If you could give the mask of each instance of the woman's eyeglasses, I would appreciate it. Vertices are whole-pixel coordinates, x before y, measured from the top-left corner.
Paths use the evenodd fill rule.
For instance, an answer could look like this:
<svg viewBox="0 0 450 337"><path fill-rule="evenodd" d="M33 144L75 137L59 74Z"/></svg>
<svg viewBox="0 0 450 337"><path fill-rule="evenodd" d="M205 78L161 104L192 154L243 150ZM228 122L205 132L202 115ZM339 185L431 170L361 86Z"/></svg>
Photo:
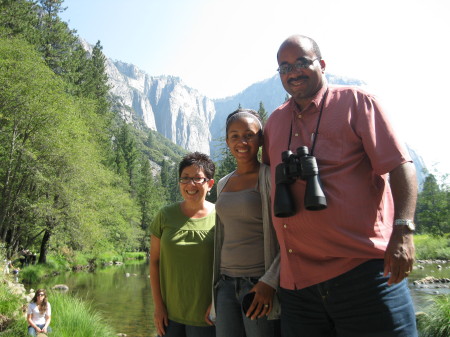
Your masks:
<svg viewBox="0 0 450 337"><path fill-rule="evenodd" d="M191 181L195 183L196 184L203 184L209 180L208 178L200 177L180 177L179 180L180 183L183 184L187 184L191 182Z"/></svg>

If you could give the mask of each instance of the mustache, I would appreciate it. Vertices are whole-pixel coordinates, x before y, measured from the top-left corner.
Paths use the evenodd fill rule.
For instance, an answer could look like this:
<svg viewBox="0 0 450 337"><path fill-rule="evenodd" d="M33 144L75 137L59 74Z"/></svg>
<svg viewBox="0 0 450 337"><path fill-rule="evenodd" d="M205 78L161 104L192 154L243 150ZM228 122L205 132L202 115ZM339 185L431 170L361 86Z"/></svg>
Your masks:
<svg viewBox="0 0 450 337"><path fill-rule="evenodd" d="M299 76L295 78L290 78L288 81L289 84L294 81L305 80L303 79L308 79L308 76L302 75Z"/></svg>

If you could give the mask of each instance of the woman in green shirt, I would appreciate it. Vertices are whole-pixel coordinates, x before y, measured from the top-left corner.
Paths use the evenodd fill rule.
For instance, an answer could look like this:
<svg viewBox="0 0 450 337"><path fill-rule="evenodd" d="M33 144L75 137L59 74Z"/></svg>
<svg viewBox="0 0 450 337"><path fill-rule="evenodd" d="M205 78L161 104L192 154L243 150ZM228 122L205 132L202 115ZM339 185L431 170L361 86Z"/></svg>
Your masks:
<svg viewBox="0 0 450 337"><path fill-rule="evenodd" d="M215 337L215 328L208 325L204 320L204 315L211 301L211 295L210 288L212 280L212 272L214 241L215 209L213 204L205 200L207 194L211 189L214 183L215 165L207 155L197 152L185 156L179 165L179 186L183 201L162 208L151 225L150 273L152 293L154 302L154 323L159 336L174 337Z"/></svg>

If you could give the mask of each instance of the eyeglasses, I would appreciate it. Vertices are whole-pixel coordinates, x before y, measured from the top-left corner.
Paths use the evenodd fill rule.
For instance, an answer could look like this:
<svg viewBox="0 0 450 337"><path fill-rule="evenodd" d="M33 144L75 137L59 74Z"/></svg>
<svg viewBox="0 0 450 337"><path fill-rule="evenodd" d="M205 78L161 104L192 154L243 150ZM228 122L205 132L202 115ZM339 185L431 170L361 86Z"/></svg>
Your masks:
<svg viewBox="0 0 450 337"><path fill-rule="evenodd" d="M294 64L281 64L277 70L280 74L281 75L287 74L293 71L293 70L298 71L302 69L305 69L311 66L316 60L320 60L320 58L316 58L312 60L306 59L307 58L302 58L299 60Z"/></svg>
<svg viewBox="0 0 450 337"><path fill-rule="evenodd" d="M210 180L210 179L202 177L192 177L194 178L188 177L182 177L180 178L179 179L179 183L183 184L187 184L191 182L191 181L195 183L196 184L203 184L208 181Z"/></svg>
<svg viewBox="0 0 450 337"><path fill-rule="evenodd" d="M45 294L43 293L39 293L38 296L45 296Z"/></svg>

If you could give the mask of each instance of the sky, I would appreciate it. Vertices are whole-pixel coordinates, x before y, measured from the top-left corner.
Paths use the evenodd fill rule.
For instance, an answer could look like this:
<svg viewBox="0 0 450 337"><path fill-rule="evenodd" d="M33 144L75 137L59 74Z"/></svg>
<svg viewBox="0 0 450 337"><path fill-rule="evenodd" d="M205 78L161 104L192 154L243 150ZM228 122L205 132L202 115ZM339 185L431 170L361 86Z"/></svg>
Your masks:
<svg viewBox="0 0 450 337"><path fill-rule="evenodd" d="M171 75L181 78L185 84L210 98L221 98L237 94L252 84L276 75L276 53L282 41L292 34L304 34L316 40L327 65L326 73L360 79L367 83L367 89L378 96L401 138L420 154L431 172L450 173L450 117L450 107L444 101L449 94L450 72L450 46L448 42L450 30L450 0L277 0L65 0L63 6L68 8L60 15L78 35L91 44L100 42L107 57L133 64L152 76Z"/></svg>

